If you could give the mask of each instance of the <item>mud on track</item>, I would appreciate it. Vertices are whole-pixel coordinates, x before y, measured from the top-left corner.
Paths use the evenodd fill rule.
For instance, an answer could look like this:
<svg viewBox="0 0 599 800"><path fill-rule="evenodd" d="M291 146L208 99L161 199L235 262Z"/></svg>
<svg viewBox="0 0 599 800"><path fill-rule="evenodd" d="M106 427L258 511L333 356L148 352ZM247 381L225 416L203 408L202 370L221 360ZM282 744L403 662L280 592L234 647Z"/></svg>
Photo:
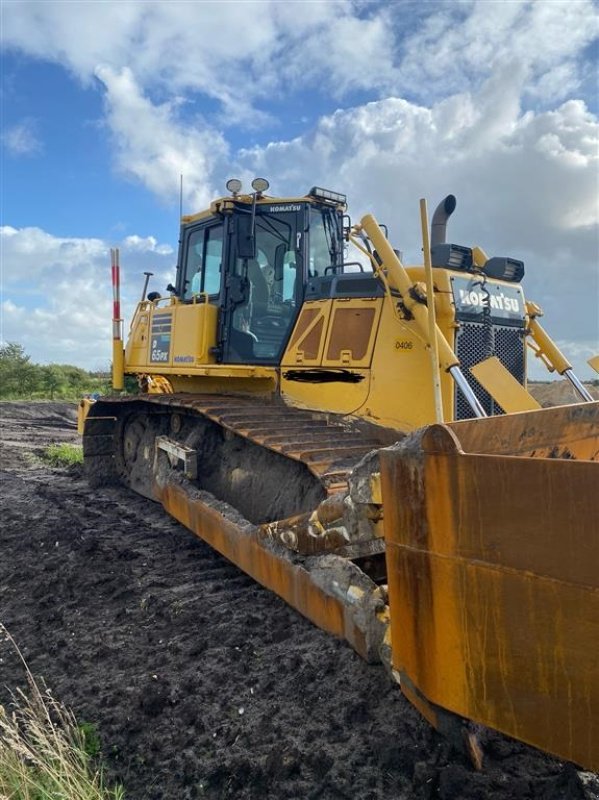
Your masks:
<svg viewBox="0 0 599 800"><path fill-rule="evenodd" d="M160 507L123 489L89 490L79 470L52 469L32 459L31 453L51 441L76 441L74 405L0 403L1 449L0 618L20 645L35 677L43 677L57 698L73 709L79 721L94 722L100 734L109 778L124 783L128 800L218 798L257 799L388 800L436 798L522 798L555 800L599 797L599 783L591 776L498 735L488 738L486 771L478 774L417 715L380 667L368 666L345 644L322 633L167 516ZM25 684L21 667L5 643L0 645L0 703L9 702L8 690Z"/></svg>

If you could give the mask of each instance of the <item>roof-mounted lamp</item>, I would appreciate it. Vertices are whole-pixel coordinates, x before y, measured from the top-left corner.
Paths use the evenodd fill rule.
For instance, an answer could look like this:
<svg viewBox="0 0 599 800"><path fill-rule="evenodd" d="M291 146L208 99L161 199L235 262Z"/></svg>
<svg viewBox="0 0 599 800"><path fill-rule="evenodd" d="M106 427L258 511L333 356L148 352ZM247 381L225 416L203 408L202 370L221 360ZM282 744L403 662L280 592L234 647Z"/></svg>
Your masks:
<svg viewBox="0 0 599 800"><path fill-rule="evenodd" d="M263 178L257 178L253 179L251 186L256 192L258 196L261 196L264 192L268 190L269 186L269 181Z"/></svg>
<svg viewBox="0 0 599 800"><path fill-rule="evenodd" d="M229 179L226 184L226 189L235 197L241 191L242 185L241 181L237 179Z"/></svg>

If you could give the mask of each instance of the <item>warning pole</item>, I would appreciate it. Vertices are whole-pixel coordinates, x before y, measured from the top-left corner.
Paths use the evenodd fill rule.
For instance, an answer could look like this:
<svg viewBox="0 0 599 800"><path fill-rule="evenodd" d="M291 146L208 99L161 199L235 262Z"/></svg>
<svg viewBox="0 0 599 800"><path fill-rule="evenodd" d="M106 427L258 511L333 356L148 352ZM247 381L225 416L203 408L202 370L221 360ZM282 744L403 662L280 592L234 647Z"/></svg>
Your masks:
<svg viewBox="0 0 599 800"><path fill-rule="evenodd" d="M112 370L112 383L114 391L122 391L124 388L124 355L122 333L122 322L120 306L120 274L119 249L115 248L110 250L111 256L111 268L113 295L113 312L112 329L113 347Z"/></svg>

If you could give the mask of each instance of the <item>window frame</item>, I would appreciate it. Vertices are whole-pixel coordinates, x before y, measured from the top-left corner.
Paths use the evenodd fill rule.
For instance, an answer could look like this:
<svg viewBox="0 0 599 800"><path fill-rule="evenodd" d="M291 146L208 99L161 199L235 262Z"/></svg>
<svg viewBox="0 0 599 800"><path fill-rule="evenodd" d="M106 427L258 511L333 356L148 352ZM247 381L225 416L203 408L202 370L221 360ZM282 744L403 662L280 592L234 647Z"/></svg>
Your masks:
<svg viewBox="0 0 599 800"><path fill-rule="evenodd" d="M226 287L223 302L227 309L222 318L222 329L225 339L221 363L279 366L290 338L302 304L307 242L306 236L307 228L308 203L301 201L303 208L297 217L293 239L298 242L297 236L301 234L301 245L299 249L293 248L293 252L300 252L296 265L296 274L293 280L294 285L292 294L287 300L291 312L285 334L281 339L277 352L270 355L255 355L249 359L236 355L231 345L231 337L234 330L233 319L234 312L238 307L228 310ZM259 228L261 217L271 217L276 220L276 212L272 212L269 204L264 206L258 206L256 210L256 261L261 262L257 255L260 251L269 264L274 268L274 247L261 248ZM231 274L248 278L241 266L245 259L238 256L236 242L232 241L229 256L229 267ZM284 204L275 201L272 205L279 207Z"/></svg>
<svg viewBox="0 0 599 800"><path fill-rule="evenodd" d="M206 283L206 265L207 245L211 241L210 233L220 228L222 234L221 239L222 245L220 265L219 271L220 275L218 292L209 292L209 300L217 300L221 297L223 289L223 276L225 271L223 267L226 257L227 227L225 219L212 218L194 225L188 226L184 229L181 244L180 266L178 271L176 288L178 297L184 302L189 303L193 302L194 295L190 292L193 276L198 272L188 273L190 262L190 253L193 237L199 234L197 244L202 241L201 254L201 276L200 291L196 295L204 292Z"/></svg>

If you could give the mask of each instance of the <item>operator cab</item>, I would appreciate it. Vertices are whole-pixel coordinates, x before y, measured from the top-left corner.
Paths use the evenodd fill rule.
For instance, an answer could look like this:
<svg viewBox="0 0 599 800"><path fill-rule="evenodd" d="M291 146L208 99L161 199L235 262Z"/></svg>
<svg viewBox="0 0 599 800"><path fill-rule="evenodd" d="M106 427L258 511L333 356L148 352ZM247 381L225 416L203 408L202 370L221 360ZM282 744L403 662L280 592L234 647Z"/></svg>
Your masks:
<svg viewBox="0 0 599 800"><path fill-rule="evenodd" d="M253 182L255 194L242 196L232 187L240 182L232 181L227 185L233 196L214 202L209 212L183 220L176 288L177 296L185 303L207 302L218 307L218 334L215 354L218 362L274 365L280 362L304 298L305 288L309 280L336 273L343 264L343 215L346 197L314 187L306 197L275 201L263 195L269 184L261 178Z"/></svg>

